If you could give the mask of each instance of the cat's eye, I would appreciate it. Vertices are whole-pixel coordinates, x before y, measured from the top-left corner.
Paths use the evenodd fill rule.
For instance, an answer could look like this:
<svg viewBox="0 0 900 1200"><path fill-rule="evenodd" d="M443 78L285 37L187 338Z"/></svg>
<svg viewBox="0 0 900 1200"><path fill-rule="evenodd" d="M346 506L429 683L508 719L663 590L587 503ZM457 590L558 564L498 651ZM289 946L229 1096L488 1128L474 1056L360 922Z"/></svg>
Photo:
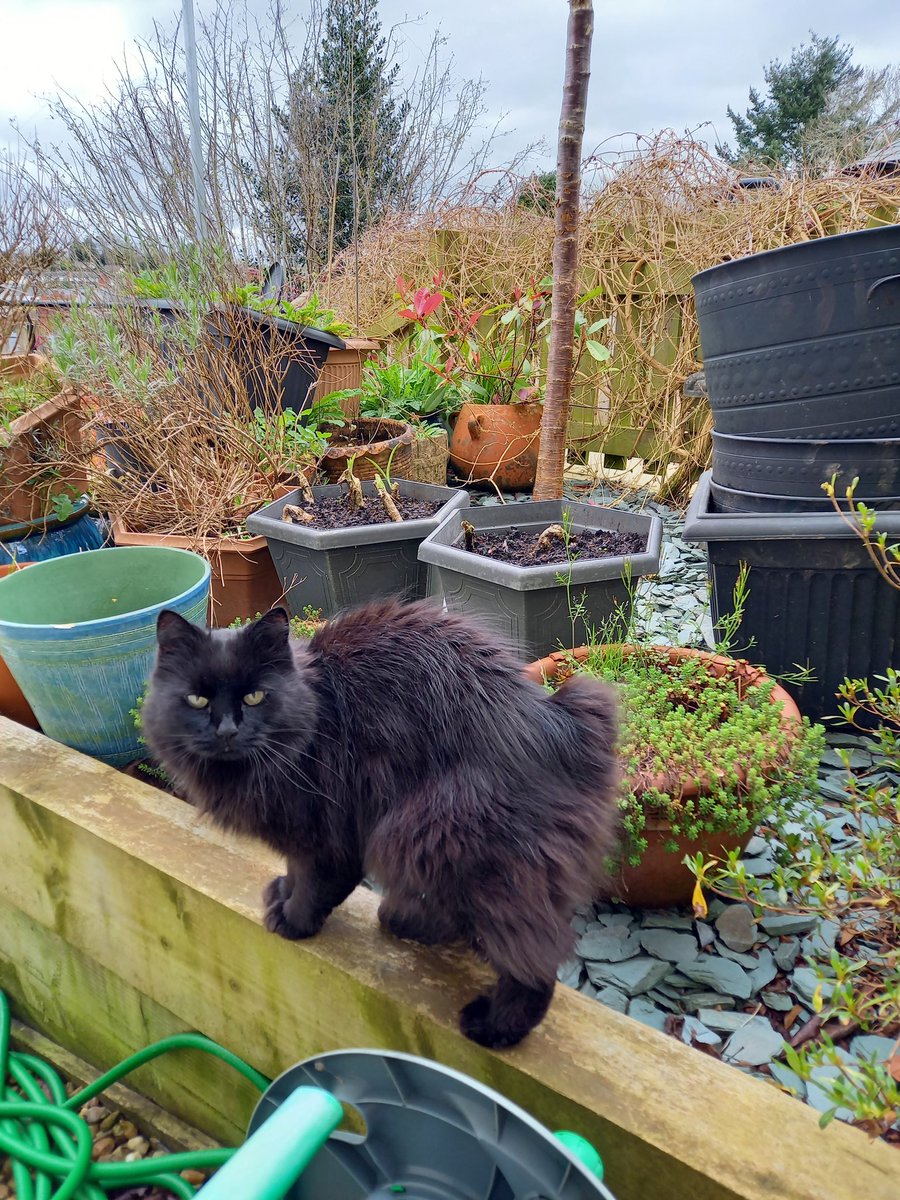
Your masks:
<svg viewBox="0 0 900 1200"><path fill-rule="evenodd" d="M209 701L206 697L194 694L188 694L185 698L188 704L193 708L198 709L202 709L208 706Z"/></svg>
<svg viewBox="0 0 900 1200"><path fill-rule="evenodd" d="M261 690L257 690L247 694L243 698L244 704L250 706L256 706L262 703L265 698L265 692Z"/></svg>

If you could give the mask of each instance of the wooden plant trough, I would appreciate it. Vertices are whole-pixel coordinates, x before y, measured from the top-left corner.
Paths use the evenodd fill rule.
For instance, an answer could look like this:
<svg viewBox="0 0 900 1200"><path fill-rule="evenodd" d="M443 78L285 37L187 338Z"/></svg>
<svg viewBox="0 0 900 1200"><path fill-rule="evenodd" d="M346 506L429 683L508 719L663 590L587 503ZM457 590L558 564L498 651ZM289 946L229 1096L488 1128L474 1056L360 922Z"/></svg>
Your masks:
<svg viewBox="0 0 900 1200"><path fill-rule="evenodd" d="M85 469L59 466L59 460L65 458L70 465L80 449L83 423L81 396L73 390L66 389L0 428L0 525L39 520L50 512L54 497L61 494L80 495L87 489ZM40 369L43 361L38 355L0 356L0 381L23 380Z"/></svg>
<svg viewBox="0 0 900 1200"><path fill-rule="evenodd" d="M394 940L377 928L375 895L360 889L332 917L320 937L292 944L263 931L260 914L260 889L280 864L255 844L227 837L201 821L190 806L0 718L0 985L10 996L16 1017L101 1069L159 1037L196 1028L240 1054L269 1077L317 1052L351 1047L386 1048L427 1056L473 1076L509 1097L552 1129L572 1128L596 1144L606 1163L606 1181L619 1200L828 1200L897 1200L900 1173L897 1152L836 1121L821 1131L817 1113L771 1087L566 988L560 988L545 1023L513 1052L491 1053L461 1038L456 1012L490 976L463 952L427 950ZM136 1072L129 1084L210 1135L233 1144L242 1139L256 1094L222 1064L185 1052L164 1057Z"/></svg>

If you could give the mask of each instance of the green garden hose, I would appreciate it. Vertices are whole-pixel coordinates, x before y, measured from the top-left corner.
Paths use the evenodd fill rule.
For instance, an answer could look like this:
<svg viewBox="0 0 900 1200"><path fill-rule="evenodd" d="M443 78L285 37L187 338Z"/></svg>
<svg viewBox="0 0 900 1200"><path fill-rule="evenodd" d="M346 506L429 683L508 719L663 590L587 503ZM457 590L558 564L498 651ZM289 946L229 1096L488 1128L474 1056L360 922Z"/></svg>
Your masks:
<svg viewBox="0 0 900 1200"><path fill-rule="evenodd" d="M63 1081L51 1067L31 1054L10 1051L11 1016L6 995L0 990L0 1153L9 1157L18 1200L104 1200L108 1192L132 1186L157 1186L184 1200L190 1200L197 1190L178 1173L188 1168L206 1171L218 1168L236 1153L229 1148L170 1154L132 1162L92 1162L93 1139L90 1127L76 1112L85 1103L134 1070L162 1054L179 1049L199 1050L213 1055L235 1069L262 1092L271 1082L229 1051L201 1034L187 1033L168 1037L134 1054L71 1097L66 1096Z"/></svg>

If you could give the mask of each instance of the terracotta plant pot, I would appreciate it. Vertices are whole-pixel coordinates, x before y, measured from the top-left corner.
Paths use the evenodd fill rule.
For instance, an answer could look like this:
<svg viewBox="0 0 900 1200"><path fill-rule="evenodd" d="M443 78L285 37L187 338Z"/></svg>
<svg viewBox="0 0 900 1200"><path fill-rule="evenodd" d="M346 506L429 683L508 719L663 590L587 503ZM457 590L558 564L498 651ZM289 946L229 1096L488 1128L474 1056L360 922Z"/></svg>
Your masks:
<svg viewBox="0 0 900 1200"><path fill-rule="evenodd" d="M367 359L381 347L378 341L362 338L344 338L345 349L331 348L321 369L313 398L314 403L333 392L360 388L362 381L363 367ZM340 400L341 408L348 419L354 420L359 416L360 402L359 396Z"/></svg>
<svg viewBox="0 0 900 1200"><path fill-rule="evenodd" d="M450 459L456 470L465 481L479 482L490 480L504 491L526 491L532 488L535 480L540 440L542 405L534 402L516 404L463 404L456 420L450 441Z"/></svg>
<svg viewBox="0 0 900 1200"><path fill-rule="evenodd" d="M81 396L74 391L66 390L13 420L6 429L0 429L0 524L41 519L51 510L53 498L59 494L81 495L88 487L83 467L61 471L54 461L64 455L69 458L80 449L83 423ZM12 378L27 378L28 371L22 375L13 374ZM25 370L17 365L13 370ZM0 367L0 378L5 376Z"/></svg>
<svg viewBox="0 0 900 1200"><path fill-rule="evenodd" d="M257 612L265 614L282 596L284 591L268 551L266 539L260 536L244 539L210 538L201 543L198 539L172 535L134 533L122 521L114 520L112 524L115 545L120 546L166 546L198 552L210 562L211 580L209 624L218 627L226 627L238 617L253 617Z"/></svg>
<svg viewBox="0 0 900 1200"><path fill-rule="evenodd" d="M41 729L32 710L4 660L0 656L0 715L36 730ZM9 565L0 566L0 581L13 571L25 568L28 564L24 564L20 567Z"/></svg>
<svg viewBox="0 0 900 1200"><path fill-rule="evenodd" d="M319 464L331 483L337 482L351 459L355 458L354 473L359 480L373 480L378 469L387 470L389 465L392 478L405 478L411 457L411 447L415 439L414 430L405 422L382 418L359 418L352 423L351 441L342 441L348 430L342 430L334 437Z"/></svg>
<svg viewBox="0 0 900 1200"><path fill-rule="evenodd" d="M648 844L638 867L624 865L611 883L611 894L627 904L637 907L667 907L690 904L695 878L683 863L684 855L722 856L735 849L744 849L753 834L752 829L740 835L728 830L708 833L696 839L676 837L677 851L666 850L665 844L673 838L671 824L660 814L648 809L644 833ZM769 680L762 669L727 657L689 648L658 646L646 650L665 655L672 664L688 658L702 658L716 676L732 669L738 661L741 679L747 687L760 686ZM590 654L590 647L581 647L571 652L556 652L525 667L526 676L538 682L554 682L573 655L581 663ZM674 775L638 775L634 788L637 797L650 788L660 791L678 790L686 799L696 796L704 790L704 780L691 779L683 781ZM777 684L772 692L772 701L781 704L781 726L786 733L801 724L800 712L790 695Z"/></svg>

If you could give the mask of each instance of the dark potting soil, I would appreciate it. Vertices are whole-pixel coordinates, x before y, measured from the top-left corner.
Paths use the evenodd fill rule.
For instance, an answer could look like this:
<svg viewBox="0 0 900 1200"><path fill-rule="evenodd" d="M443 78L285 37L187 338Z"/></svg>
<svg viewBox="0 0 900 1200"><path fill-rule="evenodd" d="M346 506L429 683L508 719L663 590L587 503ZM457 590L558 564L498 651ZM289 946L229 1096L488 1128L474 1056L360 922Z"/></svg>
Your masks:
<svg viewBox="0 0 900 1200"><path fill-rule="evenodd" d="M579 561L609 557L625 556L642 552L646 549L646 536L640 533L597 530L573 531L567 546L561 538L552 538L546 548L538 548L538 539L542 531L510 529L496 531L477 530L474 535L474 553L500 561L523 567L551 564L564 564L571 559ZM464 544L461 538L459 546Z"/></svg>
<svg viewBox="0 0 900 1200"><path fill-rule="evenodd" d="M366 498L363 509L350 510L345 497L320 498L312 505L305 505L301 502L299 506L315 518L312 522L302 523L306 528L327 529L337 529L377 524L392 523L381 501L376 498ZM442 500L424 501L400 497L395 502L405 521L430 519L446 501Z"/></svg>

